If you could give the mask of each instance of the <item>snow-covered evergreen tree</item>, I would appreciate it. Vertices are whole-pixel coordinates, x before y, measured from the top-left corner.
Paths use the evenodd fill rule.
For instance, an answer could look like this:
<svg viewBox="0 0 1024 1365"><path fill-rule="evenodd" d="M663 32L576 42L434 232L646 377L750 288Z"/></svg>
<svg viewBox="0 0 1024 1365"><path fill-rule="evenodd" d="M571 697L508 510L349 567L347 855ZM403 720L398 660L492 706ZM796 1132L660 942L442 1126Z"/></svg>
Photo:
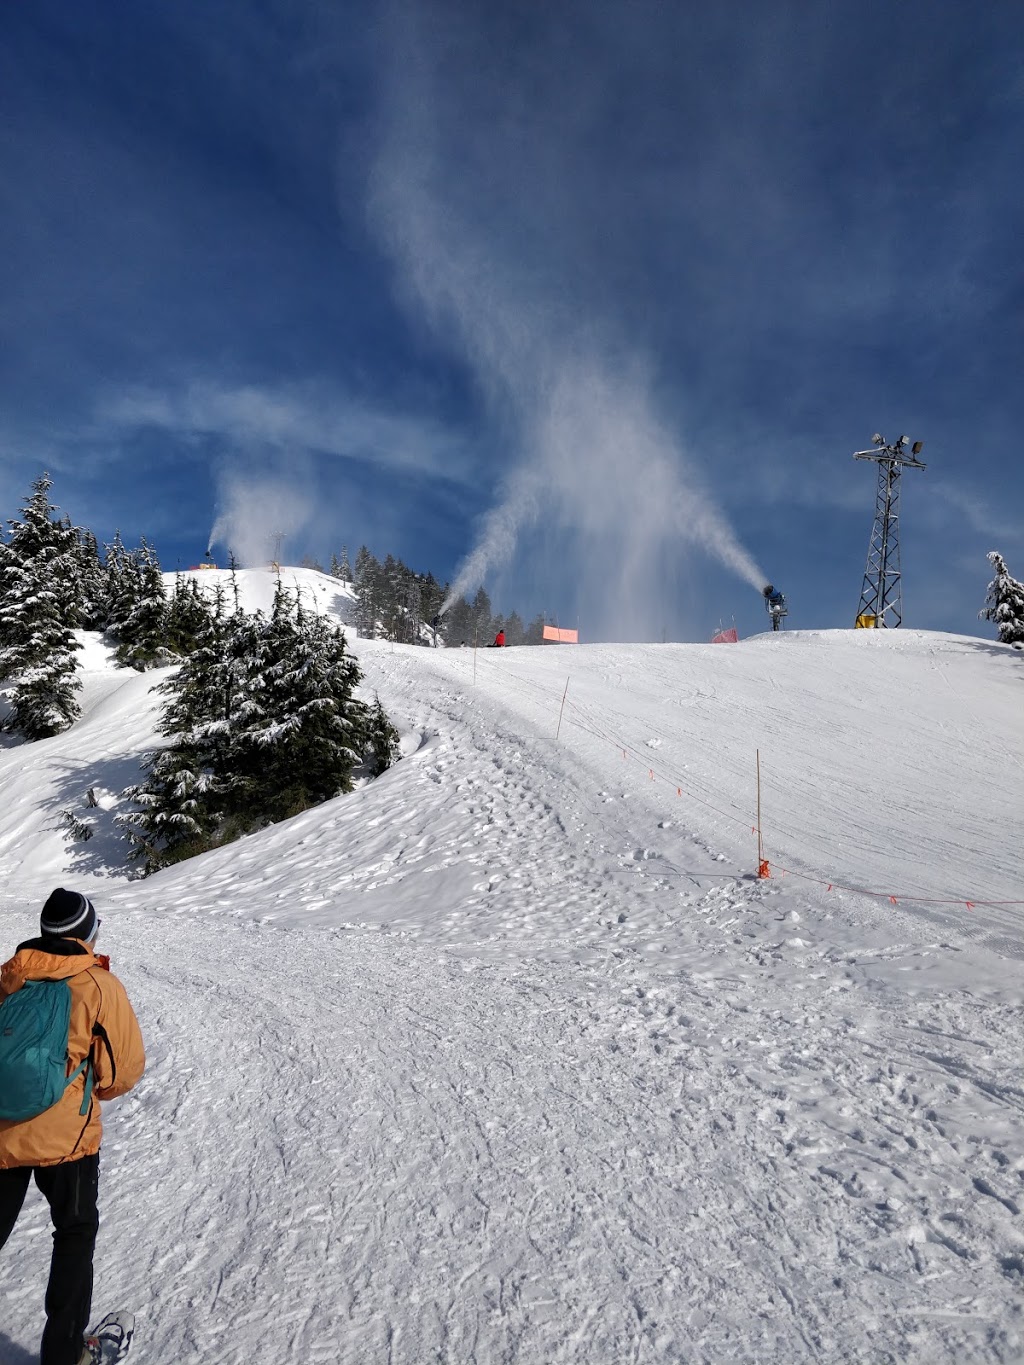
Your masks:
<svg viewBox="0 0 1024 1365"><path fill-rule="evenodd" d="M355 659L348 653L342 631L292 597L278 581L271 616L227 610L222 589L194 650L161 688L171 697L160 727L171 743L146 759L146 780L128 792L140 809L123 818L147 872L279 820L353 788L353 769L366 757L377 771L397 756L397 738L382 711L371 727L369 709L354 695L361 676Z"/></svg>
<svg viewBox="0 0 1024 1365"><path fill-rule="evenodd" d="M234 809L244 809L247 776L241 756L244 733L253 720L253 683L264 663L261 642L265 620L262 614L249 615L236 606L232 610L219 583L208 624L202 631L193 654L187 658L176 675L162 685L174 698L164 719L165 732L183 740L187 749L199 755L205 772L209 806L215 824ZM233 591L237 603L237 580Z"/></svg>
<svg viewBox="0 0 1024 1365"><path fill-rule="evenodd" d="M332 554L330 574L344 582L349 583L353 582L353 575L349 560L347 545L342 545L340 558L336 555Z"/></svg>
<svg viewBox="0 0 1024 1365"><path fill-rule="evenodd" d="M167 608L166 624L166 645L174 655L185 655L193 651L208 624L212 609L211 604L201 592L195 579L178 574Z"/></svg>
<svg viewBox="0 0 1024 1365"><path fill-rule="evenodd" d="M34 482L20 520L8 520L9 534L0 544L0 680L13 676L34 661L35 620L43 598L63 625L77 625L77 606L69 599L67 579L77 579L66 559L72 547L66 525L53 519L54 507L48 499L53 480L45 473Z"/></svg>
<svg viewBox="0 0 1024 1365"><path fill-rule="evenodd" d="M405 577L404 566L392 555L388 553L381 568L379 580L379 612L384 624L384 637L398 643L407 640L405 625L406 609Z"/></svg>
<svg viewBox="0 0 1024 1365"><path fill-rule="evenodd" d="M996 623L999 641L1020 647L1024 645L1024 585L1012 577L1002 556L995 550L986 555L993 567L995 576L989 585L985 608L979 614L981 618Z"/></svg>
<svg viewBox="0 0 1024 1365"><path fill-rule="evenodd" d="M381 566L365 545L359 549L356 560L354 583L359 599L356 611L356 622L360 634L373 639L377 633L377 624L380 610L381 590Z"/></svg>
<svg viewBox="0 0 1024 1365"><path fill-rule="evenodd" d="M142 671L168 662L171 654L167 644L167 626L168 608L160 565L153 548L143 539L140 548L129 557L130 571L123 579L124 584L131 583L131 590L123 593L118 608L119 620L116 629L119 646L117 652L117 663Z"/></svg>
<svg viewBox="0 0 1024 1365"><path fill-rule="evenodd" d="M225 776L228 770L230 744L226 722L232 708L235 690L228 661L228 637L233 625L227 614L224 589L218 582L212 605L193 639L193 648L175 674L157 687L171 698L161 720L160 730L171 742L164 748L149 754L144 762L145 781L127 789L125 793L140 808L119 818L135 846L130 857L141 862L145 873L211 848L223 819Z"/></svg>
<svg viewBox="0 0 1024 1365"><path fill-rule="evenodd" d="M418 574L410 572L405 585L403 633L399 638L413 644L420 643L422 639L422 629L425 621L429 621L430 617L424 609L423 581Z"/></svg>
<svg viewBox="0 0 1024 1365"><path fill-rule="evenodd" d="M106 570L101 559L96 536L90 529L78 529L76 533L77 540L76 563L81 596L80 623L85 630L100 630L105 629L108 611Z"/></svg>
<svg viewBox="0 0 1024 1365"><path fill-rule="evenodd" d="M353 695L361 677L356 661L347 651L343 633L320 615L307 611L278 584L270 620L262 627L258 663L252 670L244 715L239 726L246 786L243 794L247 809L259 813L263 822L280 819L352 789L352 771L362 755L367 708Z"/></svg>
<svg viewBox="0 0 1024 1365"><path fill-rule="evenodd" d="M80 709L76 694L81 688L74 652L79 647L72 633L57 620L39 622L37 640L41 652L48 649L50 653L22 671L17 681L8 692L9 712L4 723L4 728L32 740L50 737L68 728L79 717Z"/></svg>
<svg viewBox="0 0 1024 1365"><path fill-rule="evenodd" d="M193 651L174 675L159 685L159 690L172 697L163 718L162 732L169 735L188 732L211 721L219 721L231 710L232 688L224 670L232 622L223 585L219 580L196 632Z"/></svg>
<svg viewBox="0 0 1024 1365"><path fill-rule="evenodd" d="M139 595L138 567L131 554L124 545L118 529L113 541L105 547L106 601L107 605L105 627L115 639L119 639L120 627L130 614Z"/></svg>
<svg viewBox="0 0 1024 1365"><path fill-rule="evenodd" d="M374 705L369 708L365 725L364 758L371 776L378 776L399 760L401 754L399 733L388 717L378 696L375 695Z"/></svg>
<svg viewBox="0 0 1024 1365"><path fill-rule="evenodd" d="M79 647L71 629L77 622L79 609L74 558L77 552L77 538L68 521L54 521L49 496L53 481L44 473L34 484L20 520L9 520L10 535L0 545L0 680L12 683L7 693L10 709L4 727L31 739L47 737L67 728L80 713L75 694L81 685L76 675L75 652Z"/></svg>
<svg viewBox="0 0 1024 1365"><path fill-rule="evenodd" d="M137 810L118 817L118 822L127 832L133 846L128 858L139 863L144 875L214 847L217 821L215 804L211 799L211 778L198 753L182 739L149 755L146 764L147 775L144 782L126 789L123 795L137 803Z"/></svg>
<svg viewBox="0 0 1024 1365"><path fill-rule="evenodd" d="M70 629L83 625L84 586L80 550L80 530L72 526L70 518L66 515L55 523L54 536L57 548L57 558L55 563L56 585L59 597L61 619Z"/></svg>

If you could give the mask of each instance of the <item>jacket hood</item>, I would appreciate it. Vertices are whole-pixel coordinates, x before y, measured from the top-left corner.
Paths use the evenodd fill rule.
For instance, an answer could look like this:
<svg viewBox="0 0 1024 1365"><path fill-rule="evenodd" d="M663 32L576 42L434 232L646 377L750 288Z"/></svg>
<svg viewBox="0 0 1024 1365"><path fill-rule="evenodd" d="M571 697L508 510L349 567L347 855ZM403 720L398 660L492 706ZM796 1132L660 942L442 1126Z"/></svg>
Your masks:
<svg viewBox="0 0 1024 1365"><path fill-rule="evenodd" d="M41 937L20 944L13 957L0 968L0 995L14 994L28 980L66 980L97 966L104 965L87 944L79 940Z"/></svg>

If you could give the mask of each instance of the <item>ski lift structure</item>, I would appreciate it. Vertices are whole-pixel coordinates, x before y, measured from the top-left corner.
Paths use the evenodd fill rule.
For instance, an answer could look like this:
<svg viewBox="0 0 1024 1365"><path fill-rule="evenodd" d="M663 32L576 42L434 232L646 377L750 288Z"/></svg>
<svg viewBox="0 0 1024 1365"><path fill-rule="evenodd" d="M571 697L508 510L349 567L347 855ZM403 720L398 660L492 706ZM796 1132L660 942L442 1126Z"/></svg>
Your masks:
<svg viewBox="0 0 1024 1365"><path fill-rule="evenodd" d="M909 435L902 435L891 444L877 431L872 438L874 449L855 452L853 459L875 462L878 468L875 514L868 550L860 600L854 623L856 628L898 628L902 621L902 601L899 526L901 475L904 469L926 469L919 457L924 444L920 439L911 443Z"/></svg>
<svg viewBox="0 0 1024 1365"><path fill-rule="evenodd" d="M273 533L271 537L273 544L272 557L269 562L268 567L270 571L278 575L281 573L282 551L282 547L285 536L283 532L278 531Z"/></svg>
<svg viewBox="0 0 1024 1365"><path fill-rule="evenodd" d="M773 585L769 583L762 589L766 608L771 618L773 632L782 629L782 622L788 614L788 605L784 594Z"/></svg>

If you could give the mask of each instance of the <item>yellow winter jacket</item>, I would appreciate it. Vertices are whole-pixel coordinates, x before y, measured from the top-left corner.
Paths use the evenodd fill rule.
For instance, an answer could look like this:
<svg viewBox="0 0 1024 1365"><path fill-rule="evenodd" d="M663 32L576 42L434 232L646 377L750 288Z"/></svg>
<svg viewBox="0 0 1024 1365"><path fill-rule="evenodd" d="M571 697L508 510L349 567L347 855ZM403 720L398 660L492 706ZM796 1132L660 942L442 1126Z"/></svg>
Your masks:
<svg viewBox="0 0 1024 1365"><path fill-rule="evenodd" d="M66 1089L62 1098L43 1113L25 1121L0 1120L0 1169L21 1166L50 1166L98 1152L102 1135L100 1101L112 1099L130 1090L141 1078L146 1062L140 1027L122 984L109 970L109 959L96 955L83 940L44 937L21 944L13 957L0 968L0 1000L18 991L27 980L68 980L72 996L67 1069L69 1076L91 1051L94 1075L93 1090L87 1115L80 1114L86 1081L83 1073Z"/></svg>

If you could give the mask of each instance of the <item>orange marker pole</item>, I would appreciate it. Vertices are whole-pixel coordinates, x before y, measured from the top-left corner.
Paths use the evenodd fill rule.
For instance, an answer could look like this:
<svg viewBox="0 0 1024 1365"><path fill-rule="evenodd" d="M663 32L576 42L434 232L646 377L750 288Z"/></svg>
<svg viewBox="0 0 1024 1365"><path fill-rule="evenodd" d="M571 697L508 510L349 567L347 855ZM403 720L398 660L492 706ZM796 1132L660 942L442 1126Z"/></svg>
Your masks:
<svg viewBox="0 0 1024 1365"><path fill-rule="evenodd" d="M758 848L758 863L760 864L763 860L763 850L761 826L761 788L760 771L759 750L756 750L756 772L757 794L757 826Z"/></svg>
<svg viewBox="0 0 1024 1365"><path fill-rule="evenodd" d="M761 824L761 786L759 750L756 750L757 798L757 827L758 849L758 878L767 878L771 876L768 862L764 857Z"/></svg>
<svg viewBox="0 0 1024 1365"><path fill-rule="evenodd" d="M568 676L567 679L560 708L558 723L556 729L556 740L558 739L561 725L565 702L570 679Z"/></svg>

